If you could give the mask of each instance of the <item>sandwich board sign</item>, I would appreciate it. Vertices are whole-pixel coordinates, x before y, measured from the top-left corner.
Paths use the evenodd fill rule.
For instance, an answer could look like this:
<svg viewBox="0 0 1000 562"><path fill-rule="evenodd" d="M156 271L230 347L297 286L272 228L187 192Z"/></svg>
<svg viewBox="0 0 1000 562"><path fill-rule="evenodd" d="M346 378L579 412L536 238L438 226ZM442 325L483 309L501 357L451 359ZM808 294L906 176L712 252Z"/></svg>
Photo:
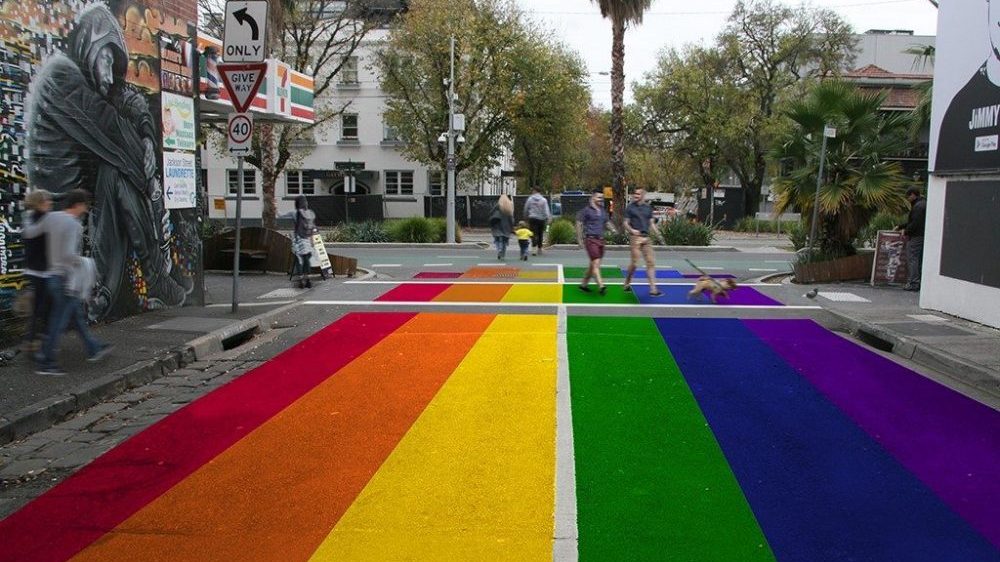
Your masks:
<svg viewBox="0 0 1000 562"><path fill-rule="evenodd" d="M267 0L228 0L226 4L223 43L223 60L230 63L243 62L261 62L265 61L266 47L268 4Z"/></svg>
<svg viewBox="0 0 1000 562"><path fill-rule="evenodd" d="M253 129L252 115L248 113L234 113L229 115L227 130L227 141L229 154L232 156L244 156L249 155L251 148L251 141Z"/></svg>
<svg viewBox="0 0 1000 562"><path fill-rule="evenodd" d="M218 68L223 83L229 96L231 102L238 113L245 113L252 104L264 80L267 68L267 63L219 63Z"/></svg>

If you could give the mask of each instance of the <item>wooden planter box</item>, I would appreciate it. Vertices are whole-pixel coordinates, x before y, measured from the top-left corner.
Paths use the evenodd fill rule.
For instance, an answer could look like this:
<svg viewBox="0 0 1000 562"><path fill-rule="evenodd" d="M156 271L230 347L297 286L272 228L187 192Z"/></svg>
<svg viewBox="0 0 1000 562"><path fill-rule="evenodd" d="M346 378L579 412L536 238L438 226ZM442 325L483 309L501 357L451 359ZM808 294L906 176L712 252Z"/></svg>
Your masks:
<svg viewBox="0 0 1000 562"><path fill-rule="evenodd" d="M354 277L357 270L357 259L353 258L336 255L329 255L334 275L345 275L349 277Z"/></svg>
<svg viewBox="0 0 1000 562"><path fill-rule="evenodd" d="M829 261L810 263L797 263L793 265L796 283L816 283L861 280L868 280L871 275L874 253L864 253L856 255Z"/></svg>

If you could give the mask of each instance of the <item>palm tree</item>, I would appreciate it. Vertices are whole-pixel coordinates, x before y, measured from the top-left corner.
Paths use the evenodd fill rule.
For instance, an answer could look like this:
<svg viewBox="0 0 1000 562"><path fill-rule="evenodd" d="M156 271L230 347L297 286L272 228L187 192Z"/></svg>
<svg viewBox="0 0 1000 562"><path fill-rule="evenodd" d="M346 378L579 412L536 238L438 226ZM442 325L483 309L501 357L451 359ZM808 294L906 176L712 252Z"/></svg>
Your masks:
<svg viewBox="0 0 1000 562"><path fill-rule="evenodd" d="M652 5L652 0L591 0L599 5L603 17L611 20L613 33L611 82L612 92L612 109L610 131L612 152L611 156L612 170L613 201L616 211L615 220L620 232L622 231L623 211L625 204L625 167L624 144L623 103L624 83L624 35L627 25L631 23L641 23L644 12Z"/></svg>
<svg viewBox="0 0 1000 562"><path fill-rule="evenodd" d="M876 212L899 213L907 208L903 192L907 180L899 163L885 160L887 156L900 153L908 147L908 115L880 112L885 94L861 92L849 83L830 80L816 84L805 98L791 102L785 114L795 124L781 136L772 156L782 163L780 175L774 181L777 214L796 206L806 216L811 217L815 199L820 149L825 124L836 126L836 137L829 139L820 202L819 242L822 254L835 257L854 254L852 241Z"/></svg>

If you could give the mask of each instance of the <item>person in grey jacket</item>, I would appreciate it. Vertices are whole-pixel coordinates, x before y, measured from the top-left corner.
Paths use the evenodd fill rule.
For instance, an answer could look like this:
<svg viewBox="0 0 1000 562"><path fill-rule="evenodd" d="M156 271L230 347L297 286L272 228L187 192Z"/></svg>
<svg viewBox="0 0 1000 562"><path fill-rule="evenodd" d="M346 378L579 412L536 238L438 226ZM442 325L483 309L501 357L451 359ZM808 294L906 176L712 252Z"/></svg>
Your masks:
<svg viewBox="0 0 1000 562"><path fill-rule="evenodd" d="M297 285L300 289L313 287L308 275L311 270L310 259L313 253L312 237L316 229L315 222L315 213L308 208L307 198L303 195L299 195L295 201L296 213L292 241L292 250L295 255L296 261L295 268L298 274Z"/></svg>
<svg viewBox="0 0 1000 562"><path fill-rule="evenodd" d="M48 295L52 302L47 335L41 351L35 357L37 364L36 375L59 376L66 374L56 364L59 340L70 324L80 335L85 345L89 361L97 361L105 357L114 347L99 341L92 335L87 325L83 309L83 300L88 297L88 284L92 290L96 274L92 261L86 260L80 255L83 230L81 219L89 210L90 194L83 190L75 189L68 192L64 199L64 210L48 214L44 222L44 233L47 239L46 247L52 274L47 280Z"/></svg>
<svg viewBox="0 0 1000 562"><path fill-rule="evenodd" d="M514 209L513 202L508 195L504 194L499 197L497 204L491 210L490 221L491 233L493 237L498 260L504 260L509 239L513 232L513 217Z"/></svg>
<svg viewBox="0 0 1000 562"><path fill-rule="evenodd" d="M541 189L537 186L532 187L532 194L525 203L524 212L527 217L529 227L533 233L534 256L542 253L542 249L544 233L547 225L551 219L551 209L548 201L541 193Z"/></svg>

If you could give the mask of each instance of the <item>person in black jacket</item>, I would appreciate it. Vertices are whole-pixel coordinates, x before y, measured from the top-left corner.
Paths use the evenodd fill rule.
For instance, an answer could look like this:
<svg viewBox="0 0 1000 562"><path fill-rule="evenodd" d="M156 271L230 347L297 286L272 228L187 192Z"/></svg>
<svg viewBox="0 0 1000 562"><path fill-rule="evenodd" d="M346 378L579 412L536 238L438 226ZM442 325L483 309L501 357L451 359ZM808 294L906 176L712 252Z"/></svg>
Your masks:
<svg viewBox="0 0 1000 562"><path fill-rule="evenodd" d="M46 281L50 274L46 248L47 238L44 232L44 219L52 207L51 192L36 188L25 197L26 210L22 221L23 227L21 239L23 243L25 262L23 272L32 287L34 298L31 318L24 338L22 350L33 353L39 349L41 340L45 338L46 330L46 323L51 307L51 301L46 285Z"/></svg>
<svg viewBox="0 0 1000 562"><path fill-rule="evenodd" d="M294 228L292 239L292 249L296 259L296 269L298 276L297 284L299 289L313 287L308 275L311 269L310 260L313 253L312 237L316 229L315 222L315 213L308 208L307 198L303 195L299 195L295 201L296 210Z"/></svg>
<svg viewBox="0 0 1000 562"><path fill-rule="evenodd" d="M907 189L906 196L912 205L906 224L899 226L907 242L906 247L908 263L908 281L903 290L910 291L920 291L921 271L926 213L926 199L921 196L921 190L917 187L913 186Z"/></svg>

